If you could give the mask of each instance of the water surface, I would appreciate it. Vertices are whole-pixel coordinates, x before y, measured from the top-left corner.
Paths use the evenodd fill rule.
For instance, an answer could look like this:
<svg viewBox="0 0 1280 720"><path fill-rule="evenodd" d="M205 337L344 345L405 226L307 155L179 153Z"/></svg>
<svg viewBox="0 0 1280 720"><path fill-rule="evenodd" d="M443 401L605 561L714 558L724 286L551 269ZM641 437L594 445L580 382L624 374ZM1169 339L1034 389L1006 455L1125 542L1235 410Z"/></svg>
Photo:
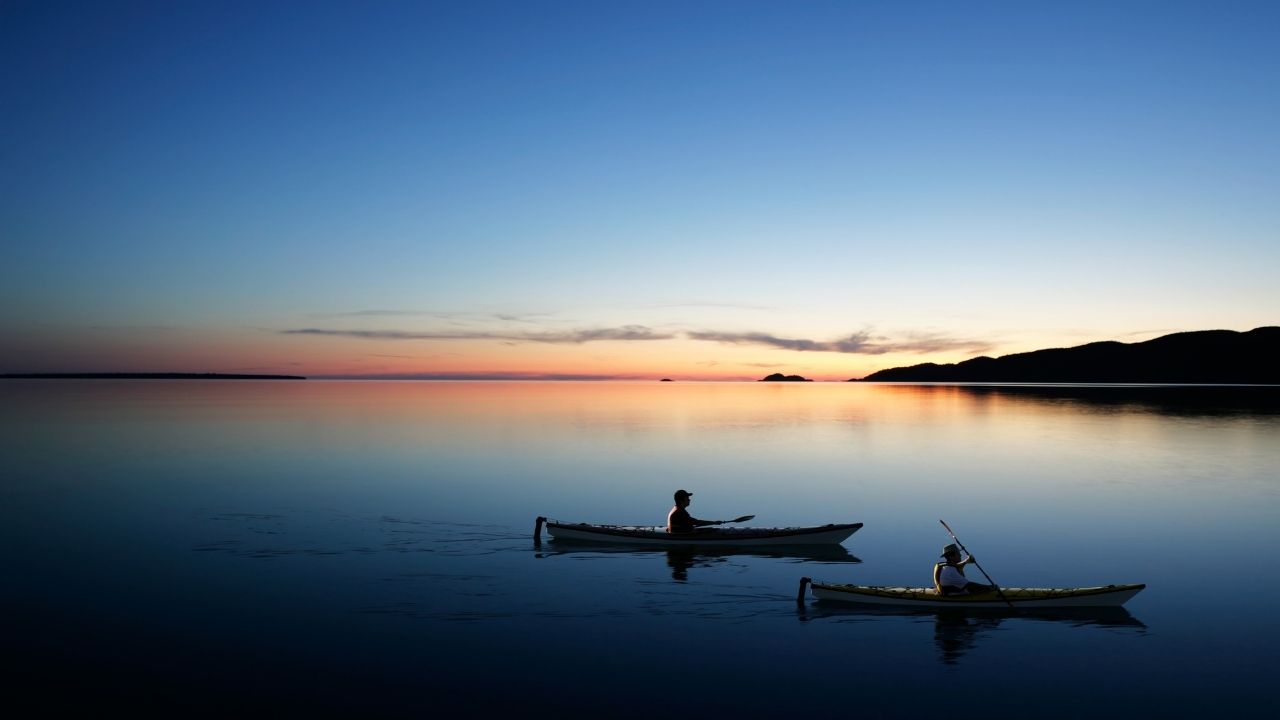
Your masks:
<svg viewBox="0 0 1280 720"><path fill-rule="evenodd" d="M148 712L328 711L393 715L580 712L635 717L661 713L671 697L689 711L751 713L836 712L893 717L927 711L939 687L954 687L976 711L1180 717L1251 709L1269 701L1279 635L1272 608L1280 584L1269 560L1280 539L1280 411L1275 388L1027 388L840 384L140 381L8 381L0 384L1 508L7 576L0 598L11 627L5 644L12 694L38 696L51 707L112 706ZM794 600L799 577L868 584L924 584L946 536L937 520L945 518L997 582L1012 586L1068 586L1144 581L1149 587L1119 612L1025 616L885 613ZM694 491L693 515L719 519L754 513L760 526L866 522L840 549L786 553L676 552L595 548L533 541L534 517L626 524L662 523L677 487Z"/></svg>

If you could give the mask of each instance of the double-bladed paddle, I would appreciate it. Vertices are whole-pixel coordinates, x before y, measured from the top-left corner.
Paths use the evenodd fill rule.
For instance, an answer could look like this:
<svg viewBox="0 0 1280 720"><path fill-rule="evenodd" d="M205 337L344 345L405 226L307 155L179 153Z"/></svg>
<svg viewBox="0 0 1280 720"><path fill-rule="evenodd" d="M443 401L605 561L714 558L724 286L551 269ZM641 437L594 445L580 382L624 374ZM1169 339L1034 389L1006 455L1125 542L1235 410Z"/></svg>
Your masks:
<svg viewBox="0 0 1280 720"><path fill-rule="evenodd" d="M996 584L986 572L976 561L972 561L973 563L995 589L1000 598L1012 609L1014 606L1003 593L998 584ZM967 555L971 555L965 547L947 524L946 522L940 519L940 522L958 546Z"/></svg>

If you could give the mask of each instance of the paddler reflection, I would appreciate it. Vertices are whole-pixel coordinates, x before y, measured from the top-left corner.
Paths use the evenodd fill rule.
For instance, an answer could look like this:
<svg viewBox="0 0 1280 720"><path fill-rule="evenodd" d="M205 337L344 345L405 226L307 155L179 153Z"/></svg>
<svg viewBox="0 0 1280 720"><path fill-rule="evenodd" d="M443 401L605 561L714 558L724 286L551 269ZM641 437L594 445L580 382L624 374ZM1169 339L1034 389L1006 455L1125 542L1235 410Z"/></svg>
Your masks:
<svg viewBox="0 0 1280 720"><path fill-rule="evenodd" d="M725 552L717 553L713 551L709 552L704 547L700 553L697 548L685 547L676 547L667 549L667 567L671 568L671 579L677 582L687 582L689 578L689 567L709 568L728 561L733 552Z"/></svg>
<svg viewBox="0 0 1280 720"><path fill-rule="evenodd" d="M974 648L980 636L996 629L1001 621L1001 617L970 617L962 613L940 612L935 616L934 639L939 651L939 660L945 665L955 665L963 655Z"/></svg>

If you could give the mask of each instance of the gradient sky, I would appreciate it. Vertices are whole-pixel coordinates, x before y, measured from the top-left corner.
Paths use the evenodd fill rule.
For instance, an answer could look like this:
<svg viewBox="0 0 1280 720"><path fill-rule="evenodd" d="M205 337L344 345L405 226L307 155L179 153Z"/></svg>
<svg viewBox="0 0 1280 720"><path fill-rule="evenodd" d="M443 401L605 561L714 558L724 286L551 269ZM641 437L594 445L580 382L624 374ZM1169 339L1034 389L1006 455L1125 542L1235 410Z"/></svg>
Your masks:
<svg viewBox="0 0 1280 720"><path fill-rule="evenodd" d="M774 370L839 381L888 367L1211 328L1244 330L1280 322L1280 3L1206 2L345 2L8 2L0 14L0 372L165 371L381 375L755 379Z"/></svg>

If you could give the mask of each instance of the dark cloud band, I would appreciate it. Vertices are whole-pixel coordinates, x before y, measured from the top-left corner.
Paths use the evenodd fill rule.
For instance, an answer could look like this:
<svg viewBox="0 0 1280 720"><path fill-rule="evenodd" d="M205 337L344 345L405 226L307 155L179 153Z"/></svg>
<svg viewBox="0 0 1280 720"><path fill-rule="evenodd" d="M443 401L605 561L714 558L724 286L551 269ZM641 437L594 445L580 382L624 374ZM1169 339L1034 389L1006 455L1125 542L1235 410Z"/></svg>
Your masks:
<svg viewBox="0 0 1280 720"><path fill-rule="evenodd" d="M992 348L990 342L923 333L907 335L905 339L895 340L863 331L833 340L818 340L784 337L762 332L737 333L710 331L693 331L680 334L656 331L640 324L620 327L536 332L495 332L460 330L418 331L307 328L284 330L280 334L329 336L379 340L490 340L511 343L581 344L598 341L647 341L683 338L699 341L738 345L753 345L802 352L827 352L848 354L879 355L890 353L911 353L920 354L949 351L986 352Z"/></svg>

